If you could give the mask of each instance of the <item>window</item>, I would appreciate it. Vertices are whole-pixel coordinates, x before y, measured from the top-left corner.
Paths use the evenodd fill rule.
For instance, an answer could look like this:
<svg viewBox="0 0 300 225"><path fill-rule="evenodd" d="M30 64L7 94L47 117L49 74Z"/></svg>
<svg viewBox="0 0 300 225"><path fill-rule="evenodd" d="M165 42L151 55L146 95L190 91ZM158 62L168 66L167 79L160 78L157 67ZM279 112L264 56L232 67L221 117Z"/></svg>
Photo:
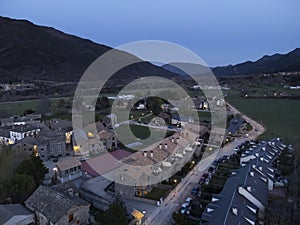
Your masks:
<svg viewBox="0 0 300 225"><path fill-rule="evenodd" d="M68 217L68 222L74 221L73 220L73 214L70 214Z"/></svg>

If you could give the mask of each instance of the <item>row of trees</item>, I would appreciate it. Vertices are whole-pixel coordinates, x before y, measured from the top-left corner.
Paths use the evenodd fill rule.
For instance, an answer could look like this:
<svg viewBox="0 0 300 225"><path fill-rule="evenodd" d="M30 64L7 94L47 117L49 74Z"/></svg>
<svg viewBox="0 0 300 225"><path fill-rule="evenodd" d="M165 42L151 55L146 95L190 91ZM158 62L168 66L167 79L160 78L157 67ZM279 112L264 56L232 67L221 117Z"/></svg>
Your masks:
<svg viewBox="0 0 300 225"><path fill-rule="evenodd" d="M0 183L0 203L21 203L25 201L39 185L44 177L47 172L48 174L48 169L43 165L42 160L38 157L32 155L30 158L26 158L20 162L14 170L13 175Z"/></svg>

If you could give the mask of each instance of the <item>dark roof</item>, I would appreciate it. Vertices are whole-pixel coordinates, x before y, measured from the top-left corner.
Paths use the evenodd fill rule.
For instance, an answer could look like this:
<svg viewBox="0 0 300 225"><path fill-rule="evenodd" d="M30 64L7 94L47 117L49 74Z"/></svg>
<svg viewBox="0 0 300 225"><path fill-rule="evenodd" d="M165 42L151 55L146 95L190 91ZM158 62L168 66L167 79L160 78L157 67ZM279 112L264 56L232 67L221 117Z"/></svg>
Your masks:
<svg viewBox="0 0 300 225"><path fill-rule="evenodd" d="M35 191L25 202L25 206L32 210L42 213L49 220L53 223L55 223L61 219L67 211L68 212L73 206L88 205L89 205L89 203L81 199L77 198L72 198L67 196L48 187L42 186L41 184Z"/></svg>
<svg viewBox="0 0 300 225"><path fill-rule="evenodd" d="M43 131L41 132L37 135L37 139L38 143L43 144L45 144L51 141L65 141L66 138L65 133L64 131L58 130L51 130L47 131Z"/></svg>
<svg viewBox="0 0 300 225"><path fill-rule="evenodd" d="M0 128L0 137L3 137L10 138L10 133L8 128Z"/></svg>
<svg viewBox="0 0 300 225"><path fill-rule="evenodd" d="M244 120L240 118L234 118L230 120L229 125L227 129L228 133L230 133L232 135L236 134L240 128L243 123L245 123L245 120Z"/></svg>
<svg viewBox="0 0 300 225"><path fill-rule="evenodd" d="M19 125L15 126L10 130L12 131L21 133L30 131L38 129L38 127L27 124L25 125Z"/></svg>
<svg viewBox="0 0 300 225"><path fill-rule="evenodd" d="M256 221L256 212L257 207L243 196L239 194L238 190L239 186L244 188L265 206L268 204L268 189L267 178L273 179L274 173L274 168L272 167L272 163L284 147L284 146L279 139L272 139L272 141L255 144L256 146L252 145L246 152L248 151L245 156L253 155L254 157L247 162L243 162L240 168L236 171L236 174L231 176L226 182L221 194L214 194L213 198L218 200L210 202L202 214L202 224L217 225L228 224L232 225L239 224L241 225L250 223L247 219L254 222ZM232 208L237 208L237 215L233 215ZM269 153L273 151L273 155ZM272 156L270 160L270 155Z"/></svg>
<svg viewBox="0 0 300 225"><path fill-rule="evenodd" d="M17 142L18 143L28 144L35 145L37 144L37 139L33 137L27 136Z"/></svg>
<svg viewBox="0 0 300 225"><path fill-rule="evenodd" d="M0 205L0 224L4 224L5 223L14 216L21 215L29 215L33 213L31 212L22 205L20 204L3 204L5 205Z"/></svg>
<svg viewBox="0 0 300 225"><path fill-rule="evenodd" d="M72 129L72 122L68 120L55 119L51 119L53 120L48 121L49 125L50 128L54 130L58 130L71 131Z"/></svg>

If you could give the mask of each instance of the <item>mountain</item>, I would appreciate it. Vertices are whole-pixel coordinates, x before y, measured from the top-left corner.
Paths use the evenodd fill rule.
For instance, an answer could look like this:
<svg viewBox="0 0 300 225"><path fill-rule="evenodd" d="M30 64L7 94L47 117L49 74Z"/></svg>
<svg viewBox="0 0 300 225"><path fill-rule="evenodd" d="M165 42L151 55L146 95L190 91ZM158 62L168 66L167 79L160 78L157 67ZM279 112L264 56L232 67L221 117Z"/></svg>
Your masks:
<svg viewBox="0 0 300 225"><path fill-rule="evenodd" d="M50 27L40 26L34 24L26 20L18 20L2 17L0 17L0 82L16 81L27 80L31 81L36 80L47 80L63 82L68 81L79 81L83 73L91 63L101 55L111 49L110 47L92 42L92 41L67 34ZM147 62L134 64L119 71L115 76L120 79L137 78L135 77L157 75L169 78L179 76Z"/></svg>
<svg viewBox="0 0 300 225"><path fill-rule="evenodd" d="M191 75L196 75L194 76L200 75L207 74L210 68L204 65L197 64L193 63L172 62L172 63L162 65L162 68L171 72L179 75L185 77Z"/></svg>
<svg viewBox="0 0 300 225"><path fill-rule="evenodd" d="M221 76L244 75L248 75L259 74L270 73L285 72L300 71L300 48L297 48L292 51L286 54L276 54L269 56L264 56L260 59L254 62L250 61L234 65L230 65L221 67L216 67L212 69L212 70L216 76Z"/></svg>

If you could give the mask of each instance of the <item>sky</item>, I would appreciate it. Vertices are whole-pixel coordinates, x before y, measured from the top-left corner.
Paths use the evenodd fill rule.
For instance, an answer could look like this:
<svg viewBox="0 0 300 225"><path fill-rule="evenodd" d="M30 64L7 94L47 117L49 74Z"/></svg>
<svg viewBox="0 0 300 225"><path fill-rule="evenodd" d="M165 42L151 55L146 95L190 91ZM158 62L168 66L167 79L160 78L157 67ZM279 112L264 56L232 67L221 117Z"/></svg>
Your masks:
<svg viewBox="0 0 300 225"><path fill-rule="evenodd" d="M217 66L240 63L249 60L256 60L263 56L278 53L286 53L300 46L300 0L170 0L66 0L0 0L0 15L18 19L26 19L36 24L53 27L67 33L73 34L103 44L114 47L130 42L144 40L160 40L173 42L188 48L197 54L210 66Z"/></svg>

